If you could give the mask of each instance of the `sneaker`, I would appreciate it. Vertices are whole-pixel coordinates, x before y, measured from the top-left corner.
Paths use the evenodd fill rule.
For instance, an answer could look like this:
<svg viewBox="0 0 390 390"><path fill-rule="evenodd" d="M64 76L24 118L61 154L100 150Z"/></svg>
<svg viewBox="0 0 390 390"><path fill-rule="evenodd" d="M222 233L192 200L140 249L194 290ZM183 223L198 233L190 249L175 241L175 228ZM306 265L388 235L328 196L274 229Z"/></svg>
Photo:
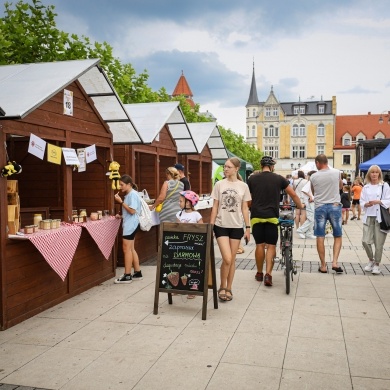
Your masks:
<svg viewBox="0 0 390 390"><path fill-rule="evenodd" d="M264 285L267 286L272 286L272 276L270 274L266 273L265 276L264 281Z"/></svg>
<svg viewBox="0 0 390 390"><path fill-rule="evenodd" d="M255 279L260 282L262 282L264 277L264 276L263 272L259 273L261 272L257 272L255 276Z"/></svg>
<svg viewBox="0 0 390 390"><path fill-rule="evenodd" d="M305 239L306 238L304 234L300 233L298 233L298 234L301 239Z"/></svg>
<svg viewBox="0 0 390 390"><path fill-rule="evenodd" d="M133 275L132 274L132 279L135 280L142 280L143 278L142 272L140 271L135 271Z"/></svg>
<svg viewBox="0 0 390 390"><path fill-rule="evenodd" d="M373 261L369 261L365 267L364 269L369 272L373 270L374 266L374 262Z"/></svg>
<svg viewBox="0 0 390 390"><path fill-rule="evenodd" d="M309 236L304 237L307 239L316 239L317 237L313 235L309 235Z"/></svg>
<svg viewBox="0 0 390 390"><path fill-rule="evenodd" d="M356 215L355 217L354 215L350 220L352 221L353 220L357 219Z"/></svg>
<svg viewBox="0 0 390 390"><path fill-rule="evenodd" d="M379 266L380 265L374 265L372 270L372 274L376 274L377 275L381 273Z"/></svg>
<svg viewBox="0 0 390 390"><path fill-rule="evenodd" d="M128 284L132 282L132 275L130 274L124 274L119 278L114 280L114 283L117 284Z"/></svg>

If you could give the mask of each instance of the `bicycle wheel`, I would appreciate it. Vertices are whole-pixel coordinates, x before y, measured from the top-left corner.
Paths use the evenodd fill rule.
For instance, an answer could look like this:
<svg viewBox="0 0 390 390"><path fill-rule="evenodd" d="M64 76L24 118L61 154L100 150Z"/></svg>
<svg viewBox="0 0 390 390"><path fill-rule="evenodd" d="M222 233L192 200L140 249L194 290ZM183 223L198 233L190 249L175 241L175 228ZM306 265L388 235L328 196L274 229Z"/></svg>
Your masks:
<svg viewBox="0 0 390 390"><path fill-rule="evenodd" d="M287 249L288 250L285 250L284 260L285 262L285 270L286 290L286 294L289 294L290 292L291 275L292 269L292 258L291 251Z"/></svg>

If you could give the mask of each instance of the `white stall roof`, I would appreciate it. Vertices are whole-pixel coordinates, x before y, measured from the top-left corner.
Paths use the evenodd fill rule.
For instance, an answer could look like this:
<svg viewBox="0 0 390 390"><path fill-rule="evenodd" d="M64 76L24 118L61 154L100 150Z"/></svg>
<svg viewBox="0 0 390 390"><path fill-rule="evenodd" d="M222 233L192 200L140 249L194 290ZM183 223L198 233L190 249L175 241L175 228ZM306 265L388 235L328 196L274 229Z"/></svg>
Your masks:
<svg viewBox="0 0 390 390"><path fill-rule="evenodd" d="M122 103L115 90L104 72L98 64L100 59L89 59L87 60L63 61L57 62L8 65L0 66L0 107L5 113L0 119L18 119L23 118L74 81L78 80L87 93L92 99L99 113L111 130L114 139L119 134L126 134L128 142L141 143L141 140Z"/></svg>
<svg viewBox="0 0 390 390"><path fill-rule="evenodd" d="M197 148L183 114L177 101L169 102L146 103L126 104L124 106L139 132L142 140L145 144L149 144L153 142L159 134L164 125L168 125L170 132L176 143L179 154L196 154L200 152ZM128 142L125 138L114 142L124 143L122 142Z"/></svg>
<svg viewBox="0 0 390 390"><path fill-rule="evenodd" d="M213 124L213 128L211 134L208 139L207 143L211 151L213 160L224 159L230 158L229 157L227 151L220 132L218 127L215 122L208 122Z"/></svg>

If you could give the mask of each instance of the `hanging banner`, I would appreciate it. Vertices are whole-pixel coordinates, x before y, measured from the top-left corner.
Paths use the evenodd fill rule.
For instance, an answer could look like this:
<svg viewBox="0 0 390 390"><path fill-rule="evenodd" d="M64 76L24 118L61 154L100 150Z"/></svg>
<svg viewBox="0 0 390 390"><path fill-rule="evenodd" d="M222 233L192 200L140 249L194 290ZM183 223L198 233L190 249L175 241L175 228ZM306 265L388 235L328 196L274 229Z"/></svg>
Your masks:
<svg viewBox="0 0 390 390"><path fill-rule="evenodd" d="M64 94L63 105L64 105L63 109L63 113L66 115L73 116L73 92L68 90L64 89Z"/></svg>
<svg viewBox="0 0 390 390"><path fill-rule="evenodd" d="M48 143L47 146L47 161L53 163L60 165L61 163L61 147Z"/></svg>
<svg viewBox="0 0 390 390"><path fill-rule="evenodd" d="M86 162L87 163L89 163L97 159L96 151L96 147L95 145L91 145L91 146L85 148Z"/></svg>
<svg viewBox="0 0 390 390"><path fill-rule="evenodd" d="M62 150L66 165L74 165L79 166L80 163L77 155L75 149L71 148L62 148Z"/></svg>
<svg viewBox="0 0 390 390"><path fill-rule="evenodd" d="M77 149L77 154L79 161L78 172L82 172L86 171L86 157L85 148L79 148L81 149Z"/></svg>
<svg viewBox="0 0 390 390"><path fill-rule="evenodd" d="M38 137L31 133L30 138L28 152L43 160L46 146L46 141Z"/></svg>

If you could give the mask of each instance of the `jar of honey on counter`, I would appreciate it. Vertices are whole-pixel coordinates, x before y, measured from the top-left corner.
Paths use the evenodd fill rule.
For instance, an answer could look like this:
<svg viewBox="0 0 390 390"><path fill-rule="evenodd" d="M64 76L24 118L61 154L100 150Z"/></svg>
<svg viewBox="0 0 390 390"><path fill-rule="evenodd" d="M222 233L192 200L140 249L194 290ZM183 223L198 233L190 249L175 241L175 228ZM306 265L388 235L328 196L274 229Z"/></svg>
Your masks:
<svg viewBox="0 0 390 390"><path fill-rule="evenodd" d="M26 225L24 228L24 233L27 234L32 234L34 231L34 226L32 225Z"/></svg>
<svg viewBox="0 0 390 390"><path fill-rule="evenodd" d="M80 217L84 217L85 216L86 218L87 214L86 209L80 209L79 215Z"/></svg>
<svg viewBox="0 0 390 390"><path fill-rule="evenodd" d="M39 226L40 222L41 220L42 222L42 214L34 214L34 223L32 224L37 225Z"/></svg>
<svg viewBox="0 0 390 390"><path fill-rule="evenodd" d="M96 212L91 212L90 217L91 221L95 221L98 220L98 213Z"/></svg>
<svg viewBox="0 0 390 390"><path fill-rule="evenodd" d="M51 221L50 219L46 219L44 220L43 221L43 230L50 230L51 228Z"/></svg>

